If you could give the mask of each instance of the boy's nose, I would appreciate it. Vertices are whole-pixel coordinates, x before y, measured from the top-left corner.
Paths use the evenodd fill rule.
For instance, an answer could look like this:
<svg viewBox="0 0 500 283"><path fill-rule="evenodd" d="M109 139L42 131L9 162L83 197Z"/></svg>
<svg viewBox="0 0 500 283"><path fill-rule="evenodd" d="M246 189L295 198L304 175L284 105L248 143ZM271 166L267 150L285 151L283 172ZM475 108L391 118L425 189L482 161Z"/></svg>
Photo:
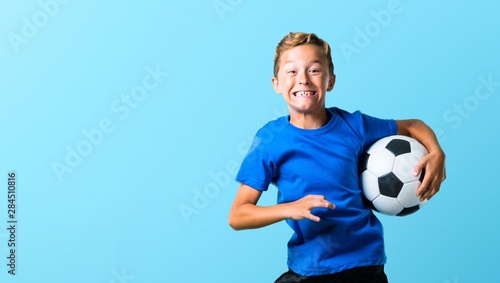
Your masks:
<svg viewBox="0 0 500 283"><path fill-rule="evenodd" d="M303 74L299 79L299 83L303 85L305 85L309 84L309 80L306 74Z"/></svg>

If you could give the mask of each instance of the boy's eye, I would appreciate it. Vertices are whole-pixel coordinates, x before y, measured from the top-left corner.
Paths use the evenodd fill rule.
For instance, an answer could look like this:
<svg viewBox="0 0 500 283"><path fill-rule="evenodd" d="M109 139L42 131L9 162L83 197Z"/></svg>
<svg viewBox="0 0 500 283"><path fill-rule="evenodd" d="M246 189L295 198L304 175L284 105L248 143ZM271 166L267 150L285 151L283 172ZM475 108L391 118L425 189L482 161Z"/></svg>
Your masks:
<svg viewBox="0 0 500 283"><path fill-rule="evenodd" d="M294 74L297 72L294 70L288 70L287 73L290 74Z"/></svg>

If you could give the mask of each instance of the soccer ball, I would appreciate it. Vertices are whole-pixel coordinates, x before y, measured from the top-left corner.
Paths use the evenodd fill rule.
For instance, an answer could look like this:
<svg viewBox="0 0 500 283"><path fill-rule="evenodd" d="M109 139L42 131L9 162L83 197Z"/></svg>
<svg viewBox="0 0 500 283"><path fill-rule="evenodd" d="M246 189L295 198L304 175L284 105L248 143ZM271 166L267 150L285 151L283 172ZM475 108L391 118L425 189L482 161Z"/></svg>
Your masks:
<svg viewBox="0 0 500 283"><path fill-rule="evenodd" d="M422 181L425 173L424 170L417 176L414 175L414 169L419 160L429 153L424 146L414 139L406 136L396 135L392 135L381 139L371 145L363 155L360 161L360 184L364 195L369 204L374 210L387 215L405 216L413 213L420 209L427 201L421 201L416 194L416 192Z"/></svg>

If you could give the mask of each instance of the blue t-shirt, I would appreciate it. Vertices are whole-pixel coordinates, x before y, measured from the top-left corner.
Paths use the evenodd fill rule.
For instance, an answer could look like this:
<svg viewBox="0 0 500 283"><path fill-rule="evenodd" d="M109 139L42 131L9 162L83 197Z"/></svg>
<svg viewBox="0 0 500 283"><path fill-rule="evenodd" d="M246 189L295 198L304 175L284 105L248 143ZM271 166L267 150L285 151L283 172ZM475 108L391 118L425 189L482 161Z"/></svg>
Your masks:
<svg viewBox="0 0 500 283"><path fill-rule="evenodd" d="M271 183L278 188L277 203L285 203L294 201L311 194L322 195L329 201L336 205L336 209L316 208L311 212L322 219L318 223L307 219L301 220L286 220L294 232L288 243L288 267L296 273L307 276L330 274L355 267L384 264L386 260L384 248L382 225L369 208L364 204L358 178L358 159L368 146L382 137L398 133L396 121L379 119L358 112L350 113L334 107L326 109L330 119L326 125L317 129L300 129L289 123L289 116L284 116L268 123L257 132L253 143L238 172L236 180L260 191L266 191Z"/></svg>

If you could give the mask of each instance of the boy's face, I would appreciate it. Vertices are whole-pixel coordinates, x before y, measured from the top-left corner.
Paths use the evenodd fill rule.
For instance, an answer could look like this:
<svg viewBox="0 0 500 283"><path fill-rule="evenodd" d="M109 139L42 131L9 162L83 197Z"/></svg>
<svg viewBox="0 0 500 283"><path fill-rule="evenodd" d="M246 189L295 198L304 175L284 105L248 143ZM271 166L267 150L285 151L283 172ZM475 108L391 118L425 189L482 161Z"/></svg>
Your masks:
<svg viewBox="0 0 500 283"><path fill-rule="evenodd" d="M272 81L274 89L277 93L282 94L288 106L291 115L296 114L309 114L324 113L326 92L332 90L335 82L335 76L330 75L327 60L321 51L320 47L311 44L307 44L291 48L283 53L280 60L277 78L273 77Z"/></svg>

